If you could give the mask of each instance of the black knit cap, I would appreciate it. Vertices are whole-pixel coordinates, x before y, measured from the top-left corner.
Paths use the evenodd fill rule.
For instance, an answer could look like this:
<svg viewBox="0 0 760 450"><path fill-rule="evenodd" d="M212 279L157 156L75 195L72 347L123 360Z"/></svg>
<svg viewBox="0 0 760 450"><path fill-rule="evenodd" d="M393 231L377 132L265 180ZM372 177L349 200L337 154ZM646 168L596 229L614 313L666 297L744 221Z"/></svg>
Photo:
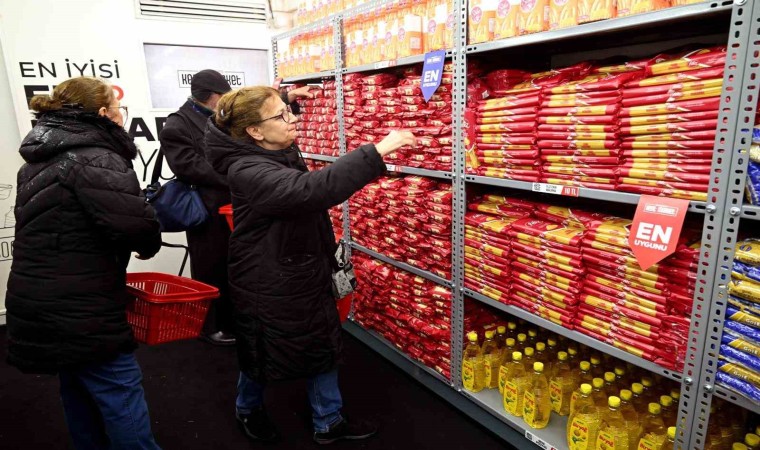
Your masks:
<svg viewBox="0 0 760 450"><path fill-rule="evenodd" d="M199 101L204 102L214 93L220 94L224 94L230 91L231 87L225 78L217 71L210 69L205 69L195 74L192 79L191 84L191 93L192 97Z"/></svg>

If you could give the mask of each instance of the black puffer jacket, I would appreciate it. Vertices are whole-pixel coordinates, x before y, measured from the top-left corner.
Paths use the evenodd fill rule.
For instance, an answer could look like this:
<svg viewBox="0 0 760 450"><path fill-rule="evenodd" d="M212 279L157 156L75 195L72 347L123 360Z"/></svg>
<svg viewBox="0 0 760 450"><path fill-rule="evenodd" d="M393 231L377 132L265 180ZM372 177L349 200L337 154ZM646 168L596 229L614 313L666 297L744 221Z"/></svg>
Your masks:
<svg viewBox="0 0 760 450"><path fill-rule="evenodd" d="M226 175L231 189L235 228L230 239L229 274L231 297L235 310L239 360L242 371L251 378L262 381L306 377L329 371L335 366L341 347L341 330L335 302L331 292L331 258L336 247L327 209L342 202L385 171L385 165L373 145L364 146L340 158L329 167L309 173L295 146L279 151L265 150L248 141L235 140L210 122L206 133L207 157L218 172Z"/></svg>
<svg viewBox="0 0 760 450"><path fill-rule="evenodd" d="M160 248L160 232L151 207L146 204L131 163L136 154L136 147L125 131L108 119L74 110L63 110L42 115L38 123L22 142L20 152L26 163L19 171L15 214L17 222L12 266L6 298L9 343L8 362L25 372L54 373L62 369L113 358L119 352L128 352L135 348L131 329L126 320L125 307L128 298L125 288L125 275L130 253L134 251L146 257L153 256Z"/></svg>

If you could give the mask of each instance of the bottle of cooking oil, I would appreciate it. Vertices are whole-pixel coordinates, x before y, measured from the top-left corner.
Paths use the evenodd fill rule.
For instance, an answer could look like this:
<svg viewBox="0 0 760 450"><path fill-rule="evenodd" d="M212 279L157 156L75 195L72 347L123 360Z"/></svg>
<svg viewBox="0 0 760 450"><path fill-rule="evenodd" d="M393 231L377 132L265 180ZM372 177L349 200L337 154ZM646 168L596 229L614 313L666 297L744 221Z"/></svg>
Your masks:
<svg viewBox="0 0 760 450"><path fill-rule="evenodd" d="M667 429L667 438L665 444L662 446L661 450L670 450L674 448L675 444L676 432L677 430L675 426L672 426Z"/></svg>
<svg viewBox="0 0 760 450"><path fill-rule="evenodd" d="M528 334L527 341L528 345L535 347L535 345L538 341L538 333L536 329L532 328L528 330Z"/></svg>
<svg viewBox="0 0 760 450"><path fill-rule="evenodd" d="M735 439L734 438L734 434L733 423L741 424L746 422L739 414L743 413L742 408L731 407L731 413L726 407L727 403L723 403L722 401L714 401L712 404L717 406L717 413L715 414L717 425L720 429L724 449L725 448L730 448ZM711 412L711 418L713 417Z"/></svg>
<svg viewBox="0 0 760 450"><path fill-rule="evenodd" d="M751 450L756 450L760 449L760 438L757 434L749 433L745 436L744 442L747 447Z"/></svg>
<svg viewBox="0 0 760 450"><path fill-rule="evenodd" d="M517 324L514 322L509 321L507 325L507 337L510 338L517 338L518 331L517 330Z"/></svg>
<svg viewBox="0 0 760 450"><path fill-rule="evenodd" d="M583 383L580 387L578 399L576 401L576 411L570 415L568 419L567 436L567 442L570 450L593 450L598 432L600 421L600 416L599 411L592 398L591 399L592 388L591 384Z"/></svg>
<svg viewBox="0 0 760 450"><path fill-rule="evenodd" d="M680 399L680 389L678 388L672 388L670 392L670 396L673 398L674 402L677 405L679 403Z"/></svg>
<svg viewBox="0 0 760 450"><path fill-rule="evenodd" d="M615 376L616 378L616 382L618 386L625 386L629 385L628 376L627 372L624 366L616 366L614 369Z"/></svg>
<svg viewBox="0 0 760 450"><path fill-rule="evenodd" d="M548 354L546 348L546 344L543 342L537 342L535 348L535 360L544 364L544 372L545 376L549 377L553 369L554 361L550 361L548 358Z"/></svg>
<svg viewBox="0 0 760 450"><path fill-rule="evenodd" d="M655 389L654 382L652 378L648 376L641 377L641 383L643 387L644 391L642 395L643 398L646 402L647 408L649 403L659 403L659 395L656 394Z"/></svg>
<svg viewBox="0 0 760 450"><path fill-rule="evenodd" d="M478 336L476 332L471 332L467 335L469 343L465 349L463 357L462 376L462 382L465 389L472 392L480 392L485 386L485 366L481 348L478 344Z"/></svg>
<svg viewBox="0 0 760 450"><path fill-rule="evenodd" d="M499 367L501 366L501 359L502 355L494 338L494 331L489 329L486 333L486 339L483 344L482 350L485 372L485 387L491 389L498 388Z"/></svg>
<svg viewBox="0 0 760 450"><path fill-rule="evenodd" d="M603 388L606 397L615 396L619 394L619 389L616 384L616 377L614 372L604 372L604 388Z"/></svg>
<svg viewBox="0 0 760 450"><path fill-rule="evenodd" d="M504 383L502 399L504 408L506 412L514 416L520 417L523 413L523 398L525 389L526 373L522 360L523 356L521 352L515 351L512 355L512 361L505 370L504 377Z"/></svg>
<svg viewBox="0 0 760 450"><path fill-rule="evenodd" d="M503 393L504 386L508 378L509 370L513 363L513 355L516 351L515 339L511 338L506 338L505 349L508 353L508 358L505 358L500 366L498 377L498 389L501 394ZM522 358L522 354L519 352L516 353L520 353L520 358ZM521 359L519 364L522 365Z"/></svg>
<svg viewBox="0 0 760 450"><path fill-rule="evenodd" d="M533 367L533 363L536 362L535 351L533 347L525 347L523 350L523 362L527 373L531 373Z"/></svg>
<svg viewBox="0 0 760 450"><path fill-rule="evenodd" d="M604 409L606 404L608 403L608 398L604 391L604 380L601 378L594 378L592 381L592 398L600 409Z"/></svg>
<svg viewBox="0 0 760 450"><path fill-rule="evenodd" d="M507 338L505 341L505 345L503 351L502 364L505 364L511 362L512 353L518 350L515 338Z"/></svg>
<svg viewBox="0 0 760 450"><path fill-rule="evenodd" d="M578 374L578 382L582 384L586 383L590 385L592 384L593 377L590 372L590 363L587 361L583 361L579 363L580 371ZM575 410L575 404L577 399L580 394L580 388L576 389L571 396L570 411L571 415ZM569 353L568 358L569 360Z"/></svg>
<svg viewBox="0 0 760 450"><path fill-rule="evenodd" d="M748 448L744 443L738 442L736 442L732 444L731 450L748 450Z"/></svg>
<svg viewBox="0 0 760 450"><path fill-rule="evenodd" d="M628 427L629 432L629 436L632 436L637 439L641 434L642 428L641 429L642 423L639 415L631 402L632 398L632 392L626 389L620 390L620 396L621 402L620 411Z"/></svg>
<svg viewBox="0 0 760 450"><path fill-rule="evenodd" d="M717 412L717 408L715 404L712 404L710 418L708 424L707 435L704 447L705 450L719 450L726 449L720 427L717 421L715 414Z"/></svg>
<svg viewBox="0 0 760 450"><path fill-rule="evenodd" d="M497 333L495 337L496 342L498 347L502 353L502 358L504 357L503 353L504 351L506 340L507 339L506 326L501 325L497 327Z"/></svg>
<svg viewBox="0 0 760 450"><path fill-rule="evenodd" d="M554 374L550 380L551 402L553 411L562 416L570 415L570 404L574 386L577 386L577 378L567 360L567 352L559 352L556 363L554 367Z"/></svg>
<svg viewBox="0 0 760 450"><path fill-rule="evenodd" d="M516 338L517 340L517 345L519 350L523 352L524 348L528 346L527 343L527 334L523 333L518 333Z"/></svg>
<svg viewBox="0 0 760 450"><path fill-rule="evenodd" d="M631 390L633 394L632 401L634 407L639 415L642 416L647 413L648 403L645 402L643 395L644 391L644 386L640 383L632 383Z"/></svg>
<svg viewBox="0 0 760 450"><path fill-rule="evenodd" d="M602 366L602 362L601 358L597 355L592 355L590 358L591 368L591 372L594 377L603 378L605 372Z"/></svg>
<svg viewBox="0 0 760 450"><path fill-rule="evenodd" d="M601 413L601 418L599 432L597 437L595 450L630 450L629 439L629 433L624 419L619 409L620 405L620 398L612 395L608 400L608 408Z"/></svg>
<svg viewBox="0 0 760 450"><path fill-rule="evenodd" d="M549 388L549 384L544 373L544 364L541 362L534 362L533 370L529 383L525 390L523 404L523 418L528 426L535 429L541 429L546 427L549 422L552 408Z"/></svg>
<svg viewBox="0 0 760 450"><path fill-rule="evenodd" d="M669 395L661 395L660 398L660 402L662 413L662 417L663 421L666 426L671 426L677 422L677 412L676 408L673 404L673 398Z"/></svg>
<svg viewBox="0 0 760 450"><path fill-rule="evenodd" d="M547 353L547 357L549 361L556 361L559 350L557 341L555 338L549 337L546 342L547 347L546 349Z"/></svg>
<svg viewBox="0 0 760 450"><path fill-rule="evenodd" d="M648 414L643 418L641 437L638 441L638 450L659 450L664 442L666 441L667 431L661 416L661 408L659 403L650 403L648 407Z"/></svg>
<svg viewBox="0 0 760 450"><path fill-rule="evenodd" d="M570 363L571 367L576 367L580 360L577 348L573 347L574 346L570 346L567 348L568 358L568 362Z"/></svg>

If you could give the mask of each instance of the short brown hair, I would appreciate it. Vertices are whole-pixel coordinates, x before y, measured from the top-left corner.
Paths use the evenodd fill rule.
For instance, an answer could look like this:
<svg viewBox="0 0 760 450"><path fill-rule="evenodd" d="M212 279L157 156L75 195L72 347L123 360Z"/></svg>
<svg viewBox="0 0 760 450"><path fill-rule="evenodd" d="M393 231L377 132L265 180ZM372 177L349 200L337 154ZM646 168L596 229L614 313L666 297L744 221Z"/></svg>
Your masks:
<svg viewBox="0 0 760 450"><path fill-rule="evenodd" d="M252 87L246 87L226 93L220 99L217 105L215 121L218 126L229 131L230 135L234 138L243 140L248 138L246 128L262 120L262 108L265 102L271 98L279 98L279 92L275 89L265 86L254 86Z"/></svg>
<svg viewBox="0 0 760 450"><path fill-rule="evenodd" d="M65 105L76 105L87 111L95 112L102 107L109 107L114 100L115 96L112 86L107 82L99 78L87 77L78 77L69 79L56 86L51 95L38 95L33 97L30 102L30 109L39 113L43 113L51 111L59 110Z"/></svg>

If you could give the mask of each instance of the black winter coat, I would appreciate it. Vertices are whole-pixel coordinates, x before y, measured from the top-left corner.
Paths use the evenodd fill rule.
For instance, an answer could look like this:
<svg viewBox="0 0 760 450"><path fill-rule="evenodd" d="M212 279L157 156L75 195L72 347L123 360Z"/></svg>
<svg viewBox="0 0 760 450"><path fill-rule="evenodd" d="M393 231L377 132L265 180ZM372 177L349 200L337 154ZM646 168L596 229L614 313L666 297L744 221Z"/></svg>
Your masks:
<svg viewBox="0 0 760 450"><path fill-rule="evenodd" d="M341 326L331 288L331 263L336 245L327 209L345 201L354 193L385 171L385 165L373 145L366 145L342 157L326 168L313 172L308 171L295 145L280 151L264 150L250 141L235 140L210 122L206 133L207 157L218 172L226 175L231 189L235 228L230 239L229 274L231 297L235 310L240 368L247 376L260 381L307 377L332 370L336 365L341 348Z"/></svg>
<svg viewBox="0 0 760 450"><path fill-rule="evenodd" d="M19 171L15 212L16 221L14 255L6 297L9 346L8 362L25 372L52 373L84 364L110 360L119 353L132 351L135 347L131 328L126 319L125 306L129 298L125 288L126 269L131 251L150 258L158 251L161 243L159 227L151 207L146 204L131 162L137 150L132 140L122 128L105 118L72 109L41 115L38 123L22 142L20 152L26 163Z"/></svg>

